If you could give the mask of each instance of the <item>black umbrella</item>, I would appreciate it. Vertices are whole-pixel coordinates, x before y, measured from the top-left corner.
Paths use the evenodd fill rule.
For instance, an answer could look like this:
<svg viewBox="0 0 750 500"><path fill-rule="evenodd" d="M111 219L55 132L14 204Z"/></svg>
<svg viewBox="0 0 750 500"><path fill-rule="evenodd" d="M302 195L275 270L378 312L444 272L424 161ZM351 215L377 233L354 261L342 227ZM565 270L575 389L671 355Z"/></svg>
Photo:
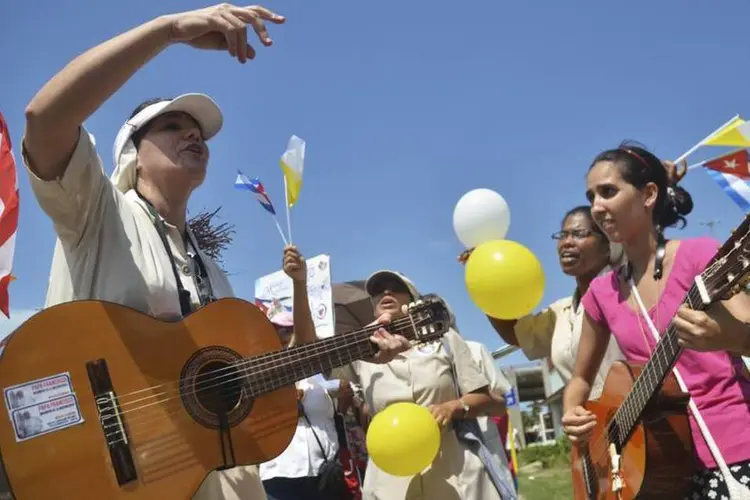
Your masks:
<svg viewBox="0 0 750 500"><path fill-rule="evenodd" d="M374 321L374 313L372 304L369 296L365 290L365 280L359 280L333 284L332 288L333 300L335 313L335 334L337 335L362 328L368 324Z"/></svg>
<svg viewBox="0 0 750 500"><path fill-rule="evenodd" d="M368 324L374 321L374 310L369 296L365 290L365 280L359 280L332 284L332 290L335 319L335 335L338 335L363 328ZM344 378L350 380L355 380L354 373L347 367L335 368L329 378Z"/></svg>

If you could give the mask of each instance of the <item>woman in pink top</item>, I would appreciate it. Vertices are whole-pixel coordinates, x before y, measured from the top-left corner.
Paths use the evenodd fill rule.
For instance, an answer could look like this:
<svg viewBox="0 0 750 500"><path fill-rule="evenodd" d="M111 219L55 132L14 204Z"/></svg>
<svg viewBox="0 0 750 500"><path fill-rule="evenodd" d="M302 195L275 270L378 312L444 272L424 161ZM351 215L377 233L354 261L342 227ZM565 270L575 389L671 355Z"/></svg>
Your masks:
<svg viewBox="0 0 750 500"><path fill-rule="evenodd" d="M680 306L696 276L702 272L719 247L718 241L706 238L665 241L663 229L685 221L684 216L692 210L692 200L685 190L673 184L667 170L660 160L641 147L624 145L619 148L601 153L594 161L587 175L587 194L595 220L613 242L623 243L628 264L594 280L582 301L585 312L581 338L573 377L565 390L563 428L575 443L587 439L595 424L595 416L583 408L612 332L628 362L644 363L650 358L656 344L649 322L641 311L645 308L660 337L673 319L684 350L676 365L729 470L741 484L750 490L750 383L740 356L750 354L750 299L743 292L700 313ZM697 469L688 498L729 498L729 492L716 462L691 412L690 419Z"/></svg>

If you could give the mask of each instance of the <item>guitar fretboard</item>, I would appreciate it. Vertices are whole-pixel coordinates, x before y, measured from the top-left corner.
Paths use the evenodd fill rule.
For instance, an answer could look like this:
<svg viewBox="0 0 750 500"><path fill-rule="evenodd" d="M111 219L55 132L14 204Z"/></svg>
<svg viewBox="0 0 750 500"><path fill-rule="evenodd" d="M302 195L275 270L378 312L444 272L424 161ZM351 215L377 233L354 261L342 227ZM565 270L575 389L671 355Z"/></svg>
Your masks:
<svg viewBox="0 0 750 500"><path fill-rule="evenodd" d="M613 418L615 425L610 425L608 429L610 441L622 445L626 440L640 419L646 407L661 387L682 352L674 325L670 322L666 332L658 342L651 357L636 380L632 390L625 399ZM705 305L695 284L692 285L682 303L695 310L703 310ZM645 328L650 332L650 328L645 324ZM646 321L639 317L639 321ZM641 315L640 310L636 313Z"/></svg>
<svg viewBox="0 0 750 500"><path fill-rule="evenodd" d="M371 326L363 329L306 344L299 345L276 352L266 354L247 359L241 368L249 385L250 396L255 397L278 389L319 373L323 373L337 367L343 366L356 360L367 358L377 352L377 346L368 339L378 326ZM409 316L385 327L390 333L397 333L411 340L417 338L417 331Z"/></svg>

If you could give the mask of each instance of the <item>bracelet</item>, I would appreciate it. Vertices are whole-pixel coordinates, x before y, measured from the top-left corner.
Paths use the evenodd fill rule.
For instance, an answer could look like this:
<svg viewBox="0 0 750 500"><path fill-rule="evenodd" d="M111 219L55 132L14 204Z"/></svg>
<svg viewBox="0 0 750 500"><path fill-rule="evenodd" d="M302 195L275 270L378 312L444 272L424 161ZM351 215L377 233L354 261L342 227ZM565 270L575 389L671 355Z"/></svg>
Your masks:
<svg viewBox="0 0 750 500"><path fill-rule="evenodd" d="M461 405L463 409L463 413L462 417L463 419L467 418L468 415L471 409L469 405L461 398L459 398L458 401Z"/></svg>

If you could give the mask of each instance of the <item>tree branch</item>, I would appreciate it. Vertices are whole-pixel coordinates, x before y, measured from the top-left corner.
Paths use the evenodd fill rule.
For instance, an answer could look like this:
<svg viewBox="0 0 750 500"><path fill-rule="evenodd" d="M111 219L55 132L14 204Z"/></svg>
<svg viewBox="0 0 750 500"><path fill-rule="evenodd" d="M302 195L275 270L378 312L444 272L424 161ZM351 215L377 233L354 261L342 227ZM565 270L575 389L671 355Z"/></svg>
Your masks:
<svg viewBox="0 0 750 500"><path fill-rule="evenodd" d="M204 210L188 220L189 225L201 250L219 265L224 271L222 253L233 242L234 226L227 223L215 224L213 220L221 209L223 207L220 206L211 212Z"/></svg>

